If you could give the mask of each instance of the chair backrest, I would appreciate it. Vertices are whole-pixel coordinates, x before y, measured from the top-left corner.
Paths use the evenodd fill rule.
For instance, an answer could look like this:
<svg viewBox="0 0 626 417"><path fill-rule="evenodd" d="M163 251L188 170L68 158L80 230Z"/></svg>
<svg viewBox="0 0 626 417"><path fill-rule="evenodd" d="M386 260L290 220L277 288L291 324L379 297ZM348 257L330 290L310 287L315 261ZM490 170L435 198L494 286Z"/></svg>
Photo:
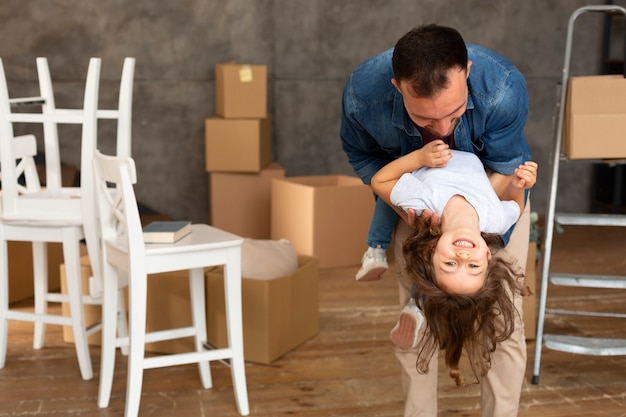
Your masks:
<svg viewBox="0 0 626 417"><path fill-rule="evenodd" d="M39 57L36 61L39 83L40 95L42 100L41 113L49 116L43 121L44 141L44 154L46 158L45 168L47 188L54 190L60 189L62 185L60 149L58 138L58 125L54 120L54 116L56 109L54 94L47 58Z"/></svg>
<svg viewBox="0 0 626 417"><path fill-rule="evenodd" d="M35 161L35 157L37 154L37 143L34 135L22 135L14 138L14 151L17 163L16 168L16 175L18 179L18 192L25 194L39 192L41 189L41 184Z"/></svg>
<svg viewBox="0 0 626 417"><path fill-rule="evenodd" d="M55 133L57 124L82 124L81 149L81 175L86 179L80 183L82 188L80 196L84 197L83 192L93 200L93 189L91 185L92 169L91 160L97 145L97 112L101 60L98 58L91 58L89 65L85 87L84 103L82 109L55 109L52 97L48 98L53 102L44 103L41 112L12 112L4 68L0 59L0 165L2 169L2 202L4 218L41 220L54 219L71 219L80 218L82 214L82 198L66 198L71 196L63 195L60 180L60 158L58 148L58 137ZM41 124L52 134L44 136L44 147L48 153L45 161L55 168L46 169L50 174L45 191L41 194L41 198L31 195L25 197L19 192L13 123L32 123ZM47 72L47 64L43 61L37 60L41 71ZM43 74L44 78L41 82L44 87L51 80ZM79 197L78 193L74 192L74 197ZM93 210L93 203L88 203ZM89 206L83 209L90 210Z"/></svg>
<svg viewBox="0 0 626 417"><path fill-rule="evenodd" d="M124 59L118 97L118 105L116 109L99 109L98 104L101 58L92 58L89 62L83 104L83 109L65 109L56 107L53 85L47 58L39 57L37 63L40 97L10 99L3 70L0 79L0 109L7 119L0 119L0 136L8 138L13 135L12 122L22 122L39 123L43 125L44 137L46 184L45 192L28 195L28 201L23 201L19 192L10 187L5 189L2 196L5 218L23 219L29 216L44 217L46 213L51 217L58 217L64 214L68 217L81 218L84 226L89 255L94 276L89 282L90 294L97 299L101 293L101 254L92 248L99 245L97 221L95 214L95 199L93 181L93 155L97 147L98 119L113 119L117 121L116 149L118 155L130 156L132 141L132 110L135 58L129 57ZM61 172L61 161L58 126L65 123L82 124L81 151L81 180L80 189L63 188ZM21 107L26 110L35 109L39 112L25 115L21 113L12 113L10 102L41 102L41 111L36 107ZM9 185L14 184L19 172L9 172L4 176ZM11 144L4 142L0 145L0 151L7 149ZM9 155L15 153L13 149L6 151L8 162Z"/></svg>
<svg viewBox="0 0 626 417"><path fill-rule="evenodd" d="M131 57L126 57L123 65L118 98L118 109L97 109L97 119L117 119L116 155L130 158L132 143L132 105L134 80L135 58ZM89 282L89 292L92 297L99 298L102 293L103 254L101 230L97 216L96 195L92 194L94 205L92 210L85 213L85 230L88 249L93 275ZM96 181L93 171L93 160L89 160L89 181ZM93 182L89 189L96 193L98 185ZM98 250L92 250L95 246Z"/></svg>
<svg viewBox="0 0 626 417"><path fill-rule="evenodd" d="M131 156L132 134L132 107L134 79L135 61L135 57L126 57L123 64L118 101L118 108L114 110L99 109L97 115L99 119L117 119L117 132L116 155L121 156Z"/></svg>
<svg viewBox="0 0 626 417"><path fill-rule="evenodd" d="M17 189L20 194L36 193L41 190L41 184L36 166L35 157L37 154L37 145L35 135L22 135L14 138L13 149L16 160L16 176L18 180ZM2 179L1 171L0 173L0 184Z"/></svg>
<svg viewBox="0 0 626 417"><path fill-rule="evenodd" d="M117 119L117 140L116 144L117 154L123 156L131 156L132 124L132 108L135 62L135 57L126 57L123 64L118 100L118 109L97 109L96 115L98 119ZM46 172L47 188L57 189L61 187L61 171L60 148L58 140L58 124L52 121L53 117L43 122L45 142L44 143L46 159ZM42 114L53 115L57 112L65 110L56 108L53 86L47 59L43 57L39 57L36 62L39 81L40 95L42 102ZM85 100L93 98L85 96ZM96 107L98 97L96 94ZM92 91L86 90L86 94Z"/></svg>
<svg viewBox="0 0 626 417"><path fill-rule="evenodd" d="M145 253L145 247L137 202L133 185L137 181L134 160L129 157L103 155L97 150L93 160L98 222L101 239L103 258L102 262L112 262L118 265L125 264L127 269L131 276L135 273L145 273L142 260ZM115 184L115 188L110 187Z"/></svg>

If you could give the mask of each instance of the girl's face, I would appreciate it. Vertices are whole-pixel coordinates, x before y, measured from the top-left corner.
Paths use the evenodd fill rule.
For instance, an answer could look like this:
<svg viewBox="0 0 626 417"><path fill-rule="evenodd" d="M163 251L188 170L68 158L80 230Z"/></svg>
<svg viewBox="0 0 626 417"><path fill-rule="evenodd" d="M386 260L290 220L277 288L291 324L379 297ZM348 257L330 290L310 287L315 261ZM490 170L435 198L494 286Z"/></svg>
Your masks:
<svg viewBox="0 0 626 417"><path fill-rule="evenodd" d="M487 244L480 234L470 229L463 228L454 230L443 232L439 239L433 255L433 267L438 286L447 293L454 295L467 295L472 294L482 287L486 276L488 263L492 256Z"/></svg>

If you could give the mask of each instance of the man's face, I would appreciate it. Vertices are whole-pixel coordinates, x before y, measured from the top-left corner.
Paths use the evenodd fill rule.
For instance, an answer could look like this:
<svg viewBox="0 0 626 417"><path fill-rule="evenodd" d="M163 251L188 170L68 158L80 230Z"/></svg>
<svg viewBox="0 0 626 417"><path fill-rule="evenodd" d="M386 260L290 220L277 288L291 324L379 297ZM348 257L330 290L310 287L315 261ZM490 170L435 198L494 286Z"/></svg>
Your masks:
<svg viewBox="0 0 626 417"><path fill-rule="evenodd" d="M404 105L412 121L418 126L427 130L432 134L441 138L451 135L467 107L468 88L467 83L471 62L468 62L467 69L454 68L449 70L449 77L450 83L449 87L441 91L431 98L417 97L407 81L397 81L392 79L393 84L403 96Z"/></svg>

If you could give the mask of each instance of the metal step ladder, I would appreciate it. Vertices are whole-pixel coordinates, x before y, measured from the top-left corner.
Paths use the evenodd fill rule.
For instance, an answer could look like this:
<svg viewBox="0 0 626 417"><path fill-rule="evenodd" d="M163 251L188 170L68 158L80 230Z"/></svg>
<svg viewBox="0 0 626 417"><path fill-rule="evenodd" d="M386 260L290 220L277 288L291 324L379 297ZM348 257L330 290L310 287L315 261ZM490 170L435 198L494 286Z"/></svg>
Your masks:
<svg viewBox="0 0 626 417"><path fill-rule="evenodd" d="M613 339L550 334L544 334L545 314L563 314L575 316L609 317L626 318L626 314L571 310L546 309L548 283L565 286L596 288L626 289L626 276L616 276L558 273L550 270L550 265L553 235L555 224L564 225L611 226L626 226L626 215L614 214L597 214L589 213L573 214L555 213L560 160L567 158L562 154L563 125L571 56L574 23L579 16L588 12L597 12L626 15L626 8L614 5L583 6L573 12L569 19L560 97L552 158L552 173L542 251L542 259L541 282L537 328L536 346L532 381L533 385L539 383L540 360L543 346L550 349L578 354L603 356L626 355L626 339Z"/></svg>

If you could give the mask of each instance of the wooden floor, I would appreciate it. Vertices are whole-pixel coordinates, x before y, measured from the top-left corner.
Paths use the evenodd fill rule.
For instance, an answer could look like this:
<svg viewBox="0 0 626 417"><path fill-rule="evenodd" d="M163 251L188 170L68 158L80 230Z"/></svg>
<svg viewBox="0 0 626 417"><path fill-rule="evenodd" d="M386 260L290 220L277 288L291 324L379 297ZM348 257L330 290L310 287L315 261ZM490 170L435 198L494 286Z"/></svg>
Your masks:
<svg viewBox="0 0 626 417"><path fill-rule="evenodd" d="M246 366L251 416L342 416L377 417L402 415L402 402L398 371L388 333L396 321L398 311L396 283L389 273L380 282L354 283L356 267L320 271L320 333L270 366L251 364ZM96 404L99 349L91 350L97 376L91 381L81 381L73 347L62 342L60 329L50 325L44 350L32 350L31 325L11 322L7 363L0 373L0 416L86 416L123 417L126 358L119 356L111 403L108 409L98 409ZM528 362L519 415L550 417L626 416L626 358L584 356L543 350L540 385L530 384L535 344L531 340L528 344ZM182 366L145 371L140 416L162 417L237 416L229 369L221 363L213 363L214 387L209 390L201 389L196 366ZM625 245L626 231L609 228L591 234L583 227L570 227L556 237L553 261L572 271L608 272L626 269ZM441 416L480 416L478 385L456 388L444 371L440 369L439 406ZM561 289L550 288L550 307L590 305L602 309L614 307L626 314L626 292ZM556 318L547 317L547 330L580 334L596 333L613 337L626 337L626 324L623 320Z"/></svg>

